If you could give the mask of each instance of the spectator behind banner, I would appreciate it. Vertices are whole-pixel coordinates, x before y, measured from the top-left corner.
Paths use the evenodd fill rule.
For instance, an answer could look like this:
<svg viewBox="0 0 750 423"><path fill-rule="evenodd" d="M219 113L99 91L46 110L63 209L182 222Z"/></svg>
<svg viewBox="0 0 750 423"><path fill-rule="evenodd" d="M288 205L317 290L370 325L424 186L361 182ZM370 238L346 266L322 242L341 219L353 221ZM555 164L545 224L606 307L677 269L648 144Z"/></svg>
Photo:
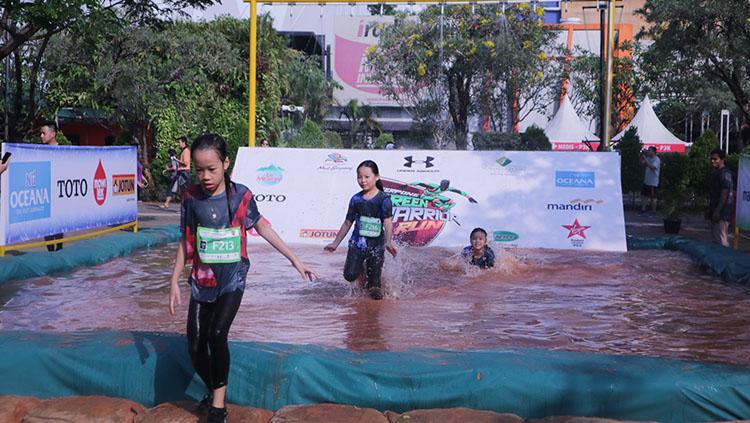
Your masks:
<svg viewBox="0 0 750 423"><path fill-rule="evenodd" d="M657 203L657 189L659 185L661 161L657 155L656 147L652 146L641 154L639 163L645 167L643 186L641 194L641 210L639 215L645 215L647 206L650 204L651 212L655 212Z"/></svg>
<svg viewBox="0 0 750 423"><path fill-rule="evenodd" d="M54 146L59 145L57 138L57 125L53 122L44 122L40 128L40 138L42 143L47 145ZM62 249L63 245L61 242L56 244L51 244L46 246L49 252L57 251ZM50 241L59 239L63 239L63 233L59 233L43 237L46 241Z"/></svg>
<svg viewBox="0 0 750 423"><path fill-rule="evenodd" d="M710 192L709 199L709 207L706 213L706 219L710 221L713 241L729 248L728 234L729 222L731 218L733 207L733 200L732 196L733 186L733 179L731 171L725 165L725 152L720 149L715 149L710 154L710 162L714 170L710 176L709 185Z"/></svg>
<svg viewBox="0 0 750 423"><path fill-rule="evenodd" d="M191 158L186 136L183 136L176 139L180 150L179 156L170 153L170 160L176 163L177 169L176 178L176 182L169 185L167 189L167 196L165 200L165 203L159 206L160 208L167 209L172 199L176 195L181 196L187 187L189 187L192 181L192 177L190 172L191 166ZM176 186L176 190L171 190L173 184Z"/></svg>

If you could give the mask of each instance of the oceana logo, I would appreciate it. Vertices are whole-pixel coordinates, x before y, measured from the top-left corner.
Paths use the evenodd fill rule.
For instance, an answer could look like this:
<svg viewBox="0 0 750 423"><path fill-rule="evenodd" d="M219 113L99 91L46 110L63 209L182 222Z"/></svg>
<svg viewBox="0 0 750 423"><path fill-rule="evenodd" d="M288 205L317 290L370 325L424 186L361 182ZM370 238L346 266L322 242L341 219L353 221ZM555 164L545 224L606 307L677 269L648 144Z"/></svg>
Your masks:
<svg viewBox="0 0 750 423"><path fill-rule="evenodd" d="M561 187L591 188L595 188L595 173L593 172L560 171L556 171L555 180L556 186Z"/></svg>

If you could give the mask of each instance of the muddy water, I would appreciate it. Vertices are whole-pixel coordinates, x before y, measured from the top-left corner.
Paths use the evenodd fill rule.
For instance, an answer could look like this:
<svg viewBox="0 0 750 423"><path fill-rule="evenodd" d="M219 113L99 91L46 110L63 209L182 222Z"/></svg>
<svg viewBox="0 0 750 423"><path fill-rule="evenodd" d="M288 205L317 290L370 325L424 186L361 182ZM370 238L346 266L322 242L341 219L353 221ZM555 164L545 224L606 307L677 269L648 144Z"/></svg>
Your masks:
<svg viewBox="0 0 750 423"><path fill-rule="evenodd" d="M542 250L519 250L501 254L499 266L488 272L465 266L448 250L436 248L402 249L397 259L387 258L384 279L388 298L379 302L365 298L360 289L345 282L341 275L346 249L330 254L313 247L294 247L299 255L319 271L320 281L304 283L283 258L269 246L251 246L251 269L243 302L230 334L233 339L315 344L359 350L407 350L412 348L485 349L508 347L528 347L622 354L638 354L750 365L750 288L726 284L698 268L686 255L662 251L638 251L621 254ZM0 329L67 331L107 329L184 332L188 288L183 288L183 303L176 317L167 313L167 297L171 267L175 246L140 253L66 275L13 282L0 286Z"/></svg>

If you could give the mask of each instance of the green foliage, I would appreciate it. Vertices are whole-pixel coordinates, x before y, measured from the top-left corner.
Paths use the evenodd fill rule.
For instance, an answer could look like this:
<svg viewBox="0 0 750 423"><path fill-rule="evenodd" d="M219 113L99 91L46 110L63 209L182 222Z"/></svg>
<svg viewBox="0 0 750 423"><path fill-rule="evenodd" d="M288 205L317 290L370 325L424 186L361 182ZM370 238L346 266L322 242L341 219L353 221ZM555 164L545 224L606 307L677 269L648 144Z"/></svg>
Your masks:
<svg viewBox="0 0 750 423"><path fill-rule="evenodd" d="M709 180L712 170L709 159L711 151L719 147L719 141L717 135L711 130L707 131L695 141L688 155L688 159L686 164L687 180L687 187L694 196L696 201L701 202L707 201L709 192Z"/></svg>
<svg viewBox="0 0 750 423"><path fill-rule="evenodd" d="M698 1L684 0L646 0L640 12L647 22L646 29L639 36L653 41L645 53L640 64L655 92L662 98L678 99L687 109L695 111L712 110L734 107L735 112L743 116L745 121L750 120L750 78L747 71L750 66L750 10L747 0Z"/></svg>
<svg viewBox="0 0 750 423"><path fill-rule="evenodd" d="M739 162L742 154L731 154L725 157L725 166L731 171L733 176L735 179L735 190L737 187L737 182L736 180L739 174Z"/></svg>
<svg viewBox="0 0 750 423"><path fill-rule="evenodd" d="M621 180L623 192L636 192L641 188L643 179L644 168L640 163L640 155L643 147L637 133L637 128L630 128L624 135L615 148L620 153L621 163Z"/></svg>
<svg viewBox="0 0 750 423"><path fill-rule="evenodd" d="M382 132L373 142L373 148L376 149L384 149L387 144L392 143L394 142L394 138L393 134Z"/></svg>
<svg viewBox="0 0 750 423"><path fill-rule="evenodd" d="M517 134L501 132L488 132L483 134L475 133L472 141L475 150L521 150L521 137Z"/></svg>
<svg viewBox="0 0 750 423"><path fill-rule="evenodd" d="M643 85L644 77L635 65L633 57L639 57L641 45L628 42L619 45L620 54L614 58L613 69L611 122L615 128L623 128L633 117L632 108L635 101L641 94L644 89ZM584 116L600 116L600 59L599 54L580 49L573 52L570 67L570 80L575 88L571 101L578 114Z"/></svg>
<svg viewBox="0 0 750 423"><path fill-rule="evenodd" d="M662 200L661 207L661 212L666 220L676 220L680 218L685 209L688 198L688 172L687 172L689 157L680 153L667 153L660 156L662 164L660 176L660 185L659 189Z"/></svg>
<svg viewBox="0 0 750 423"><path fill-rule="evenodd" d="M527 114L546 106L554 92L551 87L559 82L558 62L549 58L545 52L553 50L554 32L542 23L543 9L522 3L515 5L484 4L476 7L468 5L429 6L420 12L417 18L397 13L394 24L386 29L377 48L372 48L366 53L373 70L371 80L379 85L381 91L401 104L413 107L415 120L426 127L431 127L439 147L445 147L452 138L458 150L467 148L468 115L477 111L489 114L493 129L507 131ZM448 126L443 116L449 116L452 129L451 135L447 133ZM519 100L517 114L512 106L517 95Z"/></svg>
<svg viewBox="0 0 750 423"><path fill-rule="evenodd" d="M334 148L338 149L343 148L342 139L339 133L331 131L325 131L324 136L326 139L327 146L330 148Z"/></svg>
<svg viewBox="0 0 750 423"><path fill-rule="evenodd" d="M106 111L120 127L143 145L152 140L154 149L144 156L144 165L153 178L149 187L153 195L162 192L160 185L167 180L159 175L167 161L166 150L175 145L174 139L185 134L190 139L205 131L221 134L227 141L231 158L235 158L237 149L248 143L248 21L222 17L212 22L198 23L181 21L167 24L121 27L114 25L97 24L61 34L50 41L50 49L44 64L47 81L45 94L50 111L62 107L89 107ZM259 17L257 132L258 139L265 137L274 142L279 139L281 124L279 112L281 104L303 104L310 113L309 118L322 119L322 112L329 103L332 84L325 81L316 62L287 47L285 39L279 36L273 28L271 19L267 15Z"/></svg>
<svg viewBox="0 0 750 423"><path fill-rule="evenodd" d="M520 149L526 151L550 151L552 148L551 144L543 129L535 125L531 125L525 132L521 134L521 144Z"/></svg>
<svg viewBox="0 0 750 423"><path fill-rule="evenodd" d="M319 126L313 121L307 118L302 125L297 135L288 140L284 146L288 147L307 148L324 148L328 147L328 140Z"/></svg>
<svg viewBox="0 0 750 423"><path fill-rule="evenodd" d="M374 118L377 116L376 109L368 105L360 105L356 99L351 99L343 108L340 115L345 117L349 122L349 133L344 148L370 148L366 141L372 136L375 131L379 133L382 131L381 126Z"/></svg>

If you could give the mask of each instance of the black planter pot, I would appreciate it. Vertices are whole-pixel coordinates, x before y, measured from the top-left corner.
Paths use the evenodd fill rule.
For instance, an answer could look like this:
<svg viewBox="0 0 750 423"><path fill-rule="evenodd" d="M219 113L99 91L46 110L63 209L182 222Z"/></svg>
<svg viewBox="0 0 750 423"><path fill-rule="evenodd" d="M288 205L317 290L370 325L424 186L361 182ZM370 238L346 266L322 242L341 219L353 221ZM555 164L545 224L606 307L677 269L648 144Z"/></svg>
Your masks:
<svg viewBox="0 0 750 423"><path fill-rule="evenodd" d="M676 220L668 219L664 219L663 221L664 225L664 229L666 234L675 234L679 233L680 228L681 224L681 219L674 219Z"/></svg>

